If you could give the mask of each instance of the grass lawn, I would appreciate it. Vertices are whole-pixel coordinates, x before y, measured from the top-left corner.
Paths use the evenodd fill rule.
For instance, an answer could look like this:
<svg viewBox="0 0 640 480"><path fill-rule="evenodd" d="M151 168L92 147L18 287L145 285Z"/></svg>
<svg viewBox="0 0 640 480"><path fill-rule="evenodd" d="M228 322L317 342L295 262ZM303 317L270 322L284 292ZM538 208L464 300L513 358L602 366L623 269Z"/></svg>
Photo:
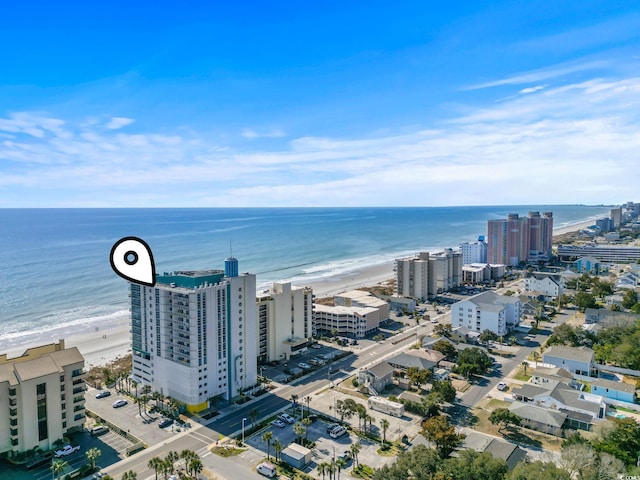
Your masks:
<svg viewBox="0 0 640 480"><path fill-rule="evenodd" d="M532 376L528 373L525 376L524 369L520 368L517 373L512 377L516 379L524 382L528 382L531 377ZM528 367L527 372L530 372L533 369L529 368Z"/></svg>
<svg viewBox="0 0 640 480"><path fill-rule="evenodd" d="M512 403L496 399L491 399L487 404L482 407L484 408L494 410L498 408L508 408L508 406Z"/></svg>
<svg viewBox="0 0 640 480"><path fill-rule="evenodd" d="M217 446L219 447L214 447L210 449L212 453L214 453L222 457L229 457L237 455L245 451L245 449L239 448L232 446Z"/></svg>
<svg viewBox="0 0 640 480"><path fill-rule="evenodd" d="M356 478L369 479L372 477L375 472L374 469L364 464L360 464L350 472L351 476Z"/></svg>

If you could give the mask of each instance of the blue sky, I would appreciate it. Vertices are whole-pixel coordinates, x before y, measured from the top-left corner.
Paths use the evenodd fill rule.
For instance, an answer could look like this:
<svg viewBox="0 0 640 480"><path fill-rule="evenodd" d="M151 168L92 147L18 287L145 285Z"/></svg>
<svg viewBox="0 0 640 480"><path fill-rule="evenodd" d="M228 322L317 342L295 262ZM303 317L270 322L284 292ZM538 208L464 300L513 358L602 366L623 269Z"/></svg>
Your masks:
<svg viewBox="0 0 640 480"><path fill-rule="evenodd" d="M481 205L497 204L620 203L638 199L640 136L640 5L634 1L457 2L453 7L437 1L370 1L341 2L190 2L188 10L179 2L10 2L2 7L0 33L0 207L255 206Z"/></svg>

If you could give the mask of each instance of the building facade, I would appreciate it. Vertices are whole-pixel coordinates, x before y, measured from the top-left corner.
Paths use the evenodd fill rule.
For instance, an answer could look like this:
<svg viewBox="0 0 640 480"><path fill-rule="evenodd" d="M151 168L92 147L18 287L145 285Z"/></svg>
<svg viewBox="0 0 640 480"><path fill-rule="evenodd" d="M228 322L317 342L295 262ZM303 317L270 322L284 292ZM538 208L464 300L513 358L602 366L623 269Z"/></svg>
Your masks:
<svg viewBox="0 0 640 480"><path fill-rule="evenodd" d="M207 408L209 399L219 395L228 400L235 398L243 390L255 385L257 378L257 351L256 278L254 274L237 274L237 259L229 258L225 263L225 270L181 271L156 276L156 285L151 287L134 284L130 285L132 326L133 378L144 384L148 384L156 391L185 403L188 410L197 411Z"/></svg>
<svg viewBox="0 0 640 480"><path fill-rule="evenodd" d="M306 350L309 340L312 336L313 292L311 288L292 286L290 282L274 283L271 289L263 291L257 295L256 304L258 323L257 351L258 361L263 362L289 358Z"/></svg>
<svg viewBox="0 0 640 480"><path fill-rule="evenodd" d="M539 272L537 273L533 273L524 278L524 292L538 292L544 296L550 298L556 298L564 292L564 283L562 277L559 275L548 274Z"/></svg>
<svg viewBox="0 0 640 480"><path fill-rule="evenodd" d="M487 264L487 244L484 236L479 236L477 242L467 242L460 245L462 257L462 264L465 265L477 263L478 264Z"/></svg>
<svg viewBox="0 0 640 480"><path fill-rule="evenodd" d="M453 304L451 308L451 324L453 328L464 327L471 331L480 333L488 329L500 337L505 335L519 325L522 313L521 303L518 297L502 296L488 291L465 300Z"/></svg>
<svg viewBox="0 0 640 480"><path fill-rule="evenodd" d="M319 304L314 305L313 322L314 335L324 335L329 336L335 333L338 335L344 335L356 338L362 338L368 333L377 329L381 321L379 309L372 307L360 307L330 306Z"/></svg>
<svg viewBox="0 0 640 480"><path fill-rule="evenodd" d="M640 259L640 247L615 246L597 245L558 245L558 257L563 261L574 261L582 257L591 257L600 262L613 263L637 263Z"/></svg>
<svg viewBox="0 0 640 480"><path fill-rule="evenodd" d="M516 266L521 262L527 262L548 261L551 257L552 252L553 224L553 214L545 211L541 216L539 212L529 212L528 217L521 217L517 214L509 214L506 219L489 220L487 227L487 262L492 263Z"/></svg>
<svg viewBox="0 0 640 480"><path fill-rule="evenodd" d="M415 298L421 301L427 300L429 293L429 252L420 252L417 257L409 257L395 260L396 292L398 296Z"/></svg>
<svg viewBox="0 0 640 480"><path fill-rule="evenodd" d="M22 356L8 359L6 355L0 355L0 427L0 454L6 453L10 457L22 452L38 447L43 451L52 450L56 442L67 434L83 429L85 419L85 384L84 359L76 347L65 349L64 341L60 339L59 343L29 349Z"/></svg>

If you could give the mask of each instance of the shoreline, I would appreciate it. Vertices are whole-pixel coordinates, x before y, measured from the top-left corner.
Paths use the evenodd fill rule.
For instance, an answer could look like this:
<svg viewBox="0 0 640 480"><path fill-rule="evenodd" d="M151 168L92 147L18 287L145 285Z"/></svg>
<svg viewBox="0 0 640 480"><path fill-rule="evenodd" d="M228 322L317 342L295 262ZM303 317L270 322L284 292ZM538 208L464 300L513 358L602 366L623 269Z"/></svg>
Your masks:
<svg viewBox="0 0 640 480"><path fill-rule="evenodd" d="M7 353L9 358L20 356L29 348L54 342L64 338L66 347L77 347L85 358L85 369L108 364L118 358L131 352L129 317L128 313L103 321L97 327L89 318L80 325L73 325L52 329L46 332L34 332L9 342L9 348L0 352ZM318 298L327 297L350 290L377 285L394 277L394 261L386 261L382 263L354 269L336 276L316 279L290 281L296 286L310 286ZM553 232L554 244L558 236L576 232L593 224L595 219L590 219L570 225L554 228Z"/></svg>

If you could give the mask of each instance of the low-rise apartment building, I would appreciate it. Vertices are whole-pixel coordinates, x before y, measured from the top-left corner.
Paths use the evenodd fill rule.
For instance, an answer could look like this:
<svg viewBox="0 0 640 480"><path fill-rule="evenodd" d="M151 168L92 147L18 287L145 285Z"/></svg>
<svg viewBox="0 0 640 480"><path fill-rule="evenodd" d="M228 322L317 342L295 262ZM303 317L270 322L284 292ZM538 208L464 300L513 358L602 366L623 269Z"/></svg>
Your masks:
<svg viewBox="0 0 640 480"><path fill-rule="evenodd" d="M82 429L85 421L85 385L84 358L76 347L66 349L62 339L57 343L29 349L20 357L8 358L6 354L0 355L0 433L0 454L6 453L10 457L22 452L38 447L44 451L53 450L55 442L63 438L66 434Z"/></svg>
<svg viewBox="0 0 640 480"><path fill-rule="evenodd" d="M564 292L564 281L560 275L541 273L537 272L530 275L525 278L523 284L525 292L536 292L548 298L556 298Z"/></svg>
<svg viewBox="0 0 640 480"><path fill-rule="evenodd" d="M313 319L313 331L316 336L331 335L335 332L338 335L350 336L356 338L362 338L370 332L378 328L381 320L380 315L380 309L373 307L356 307L332 306L317 304L314 306Z"/></svg>
<svg viewBox="0 0 640 480"><path fill-rule="evenodd" d="M522 314L522 309L520 299L514 296L506 296L498 295L491 291L487 291L465 300L456 303L451 306L451 327L465 327L472 331L480 333L488 329L500 337L505 335L519 325Z"/></svg>

